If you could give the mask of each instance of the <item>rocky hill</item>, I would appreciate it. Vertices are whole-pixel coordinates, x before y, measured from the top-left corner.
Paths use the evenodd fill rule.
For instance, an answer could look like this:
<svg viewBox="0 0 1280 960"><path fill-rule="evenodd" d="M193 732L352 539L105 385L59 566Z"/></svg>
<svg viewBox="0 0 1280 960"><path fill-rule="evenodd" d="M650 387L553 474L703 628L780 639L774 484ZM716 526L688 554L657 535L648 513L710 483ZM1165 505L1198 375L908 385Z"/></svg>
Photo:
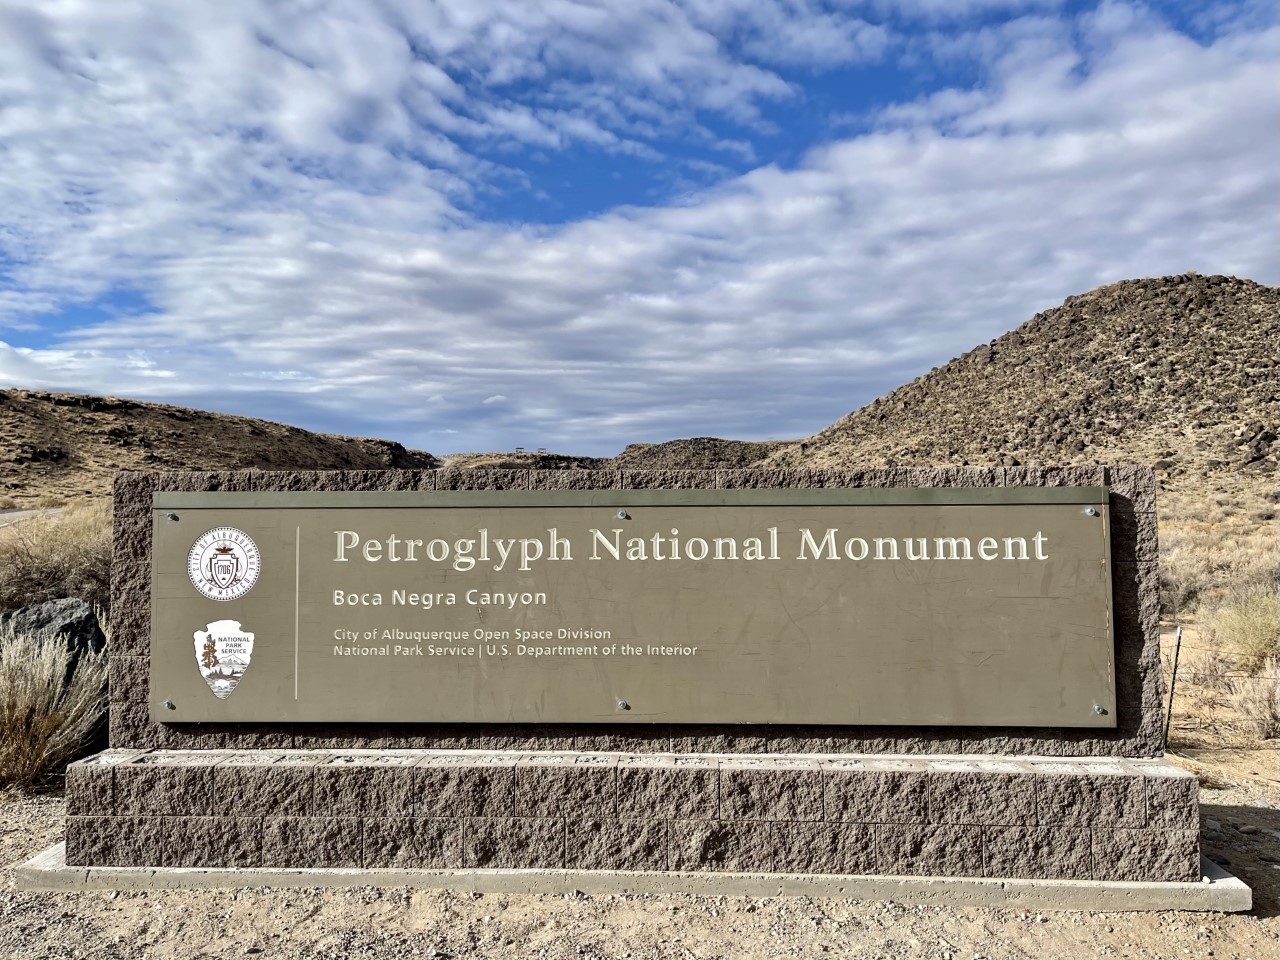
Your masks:
<svg viewBox="0 0 1280 960"><path fill-rule="evenodd" d="M535 452L454 454L443 462L461 468L708 468L749 466L960 465L1126 461L1154 464L1165 477L1274 478L1280 449L1280 289L1232 277L1184 275L1118 282L1078 296L874 401L806 440L754 442L699 438L631 445L613 459ZM266 469L436 467L443 461L389 441L318 434L270 422L126 400L20 390L0 390L0 502L33 503L43 496L69 497L105 492L116 469L262 468Z"/></svg>
<svg viewBox="0 0 1280 960"><path fill-rule="evenodd" d="M1170 478L1231 473L1257 477L1275 477L1280 429L1280 289L1232 277L1186 275L1117 282L1078 296L864 406L812 437L780 447L764 459L769 464L802 466L1144 462Z"/></svg>
<svg viewBox="0 0 1280 960"><path fill-rule="evenodd" d="M639 443L628 445L621 454L609 460L609 465L618 468L645 469L689 469L738 468L751 466L787 444L787 441L743 441L701 437L657 443Z"/></svg>
<svg viewBox="0 0 1280 960"><path fill-rule="evenodd" d="M467 469L704 469L745 467L753 465L790 441L745 441L701 437L656 443L637 443L628 445L621 454L613 457L588 457L528 451L451 454L444 458L444 466Z"/></svg>
<svg viewBox="0 0 1280 960"><path fill-rule="evenodd" d="M114 471L121 469L163 470L257 468L264 470L430 468L440 463L434 456L385 440L319 434L273 422L116 398L22 390L0 390L0 502L26 506L47 498L63 499L108 493Z"/></svg>
<svg viewBox="0 0 1280 960"><path fill-rule="evenodd" d="M441 466L459 469L528 469L551 470L584 469L601 469L610 467L610 460L606 458L549 453L544 450L532 453L522 450L511 452L477 452L449 454L442 459Z"/></svg>

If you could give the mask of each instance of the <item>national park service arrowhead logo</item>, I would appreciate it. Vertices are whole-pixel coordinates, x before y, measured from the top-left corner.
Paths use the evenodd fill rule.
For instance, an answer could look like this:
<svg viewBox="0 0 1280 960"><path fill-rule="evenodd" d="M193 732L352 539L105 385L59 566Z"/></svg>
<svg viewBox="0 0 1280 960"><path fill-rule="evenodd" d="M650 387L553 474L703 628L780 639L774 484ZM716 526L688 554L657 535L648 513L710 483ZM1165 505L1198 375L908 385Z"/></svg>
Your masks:
<svg viewBox="0 0 1280 960"><path fill-rule="evenodd" d="M220 699L226 699L239 683L250 664L254 642L254 634L241 630L241 622L232 620L218 620L206 625L206 629L194 632L195 654L200 672L214 695Z"/></svg>
<svg viewBox="0 0 1280 960"><path fill-rule="evenodd" d="M261 570L261 558L254 540L242 531L231 527L217 527L206 532L195 541L190 550L188 560L188 573L193 586L206 598L221 601L235 600L245 595L255 584Z"/></svg>

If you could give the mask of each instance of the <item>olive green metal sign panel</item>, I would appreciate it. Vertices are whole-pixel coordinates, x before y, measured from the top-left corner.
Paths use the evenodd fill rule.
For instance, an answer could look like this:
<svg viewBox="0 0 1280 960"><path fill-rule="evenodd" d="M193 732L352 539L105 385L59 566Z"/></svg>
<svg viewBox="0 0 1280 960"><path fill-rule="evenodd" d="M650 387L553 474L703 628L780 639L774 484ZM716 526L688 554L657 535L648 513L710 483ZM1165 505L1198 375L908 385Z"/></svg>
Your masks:
<svg viewBox="0 0 1280 960"><path fill-rule="evenodd" d="M1115 706L1107 495L1101 488L972 489L241 494L156 494L154 502L151 663L152 717L160 721L900 724L988 726L1113 727Z"/></svg>

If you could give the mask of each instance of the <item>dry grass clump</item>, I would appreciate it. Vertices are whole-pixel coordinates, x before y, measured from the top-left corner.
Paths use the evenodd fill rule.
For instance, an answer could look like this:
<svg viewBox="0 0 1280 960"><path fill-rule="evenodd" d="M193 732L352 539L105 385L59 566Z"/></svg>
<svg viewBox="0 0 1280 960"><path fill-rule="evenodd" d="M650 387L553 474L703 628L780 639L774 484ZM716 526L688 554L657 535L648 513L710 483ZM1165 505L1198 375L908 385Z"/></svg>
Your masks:
<svg viewBox="0 0 1280 960"><path fill-rule="evenodd" d="M0 786L30 787L58 773L78 753L105 720L107 664L105 652L73 652L63 638L37 636L8 629L0 633Z"/></svg>
<svg viewBox="0 0 1280 960"><path fill-rule="evenodd" d="M1255 736L1264 740L1280 737L1280 684L1269 677L1250 677L1232 681L1232 685L1236 710L1245 724ZM1280 660L1273 660L1268 663L1274 677L1274 671L1280 670Z"/></svg>
<svg viewBox="0 0 1280 960"><path fill-rule="evenodd" d="M1231 678L1236 664L1216 652L1210 652L1188 668L1188 680L1196 685L1218 693L1224 693L1230 690ZM1172 664L1166 664L1165 668L1167 677Z"/></svg>
<svg viewBox="0 0 1280 960"><path fill-rule="evenodd" d="M1239 670L1256 675L1280 657L1280 614L1275 590L1255 585L1235 592L1210 608L1204 618L1204 634L1214 648L1231 660Z"/></svg>
<svg viewBox="0 0 1280 960"><path fill-rule="evenodd" d="M108 500L71 505L60 512L40 515L6 528L0 540L0 609L14 609L63 597L77 597L105 609L109 602L111 543L111 506Z"/></svg>
<svg viewBox="0 0 1280 960"><path fill-rule="evenodd" d="M1162 499L1159 522L1162 613L1173 619L1223 603L1232 595L1259 589L1274 590L1280 581L1280 556L1277 552L1274 522L1254 519L1263 515L1272 491L1246 488L1231 496L1197 496L1190 494L1171 494Z"/></svg>
<svg viewBox="0 0 1280 960"><path fill-rule="evenodd" d="M1187 678L1194 716L1204 724L1242 729L1250 735L1265 739L1280 736L1280 563L1274 519L1277 492L1269 487L1243 485L1229 492L1198 496L1191 492L1168 495L1161 500L1160 533L1161 603L1164 616L1184 623L1189 617L1198 621L1197 640L1204 648L1194 651Z"/></svg>

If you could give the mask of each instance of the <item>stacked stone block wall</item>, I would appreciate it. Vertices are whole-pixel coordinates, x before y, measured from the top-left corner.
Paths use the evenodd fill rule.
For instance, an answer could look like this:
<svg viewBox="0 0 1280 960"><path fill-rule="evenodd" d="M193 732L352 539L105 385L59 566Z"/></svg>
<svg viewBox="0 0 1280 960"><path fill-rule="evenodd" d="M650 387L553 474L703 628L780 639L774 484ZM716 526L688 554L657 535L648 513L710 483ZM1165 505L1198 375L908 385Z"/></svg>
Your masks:
<svg viewBox="0 0 1280 960"><path fill-rule="evenodd" d="M707 871L1165 881L1198 880L1196 781L1163 760L1081 760L1011 757L644 755L597 752L347 751L110 751L73 765L68 772L67 864L105 866L462 869L487 868Z"/></svg>

